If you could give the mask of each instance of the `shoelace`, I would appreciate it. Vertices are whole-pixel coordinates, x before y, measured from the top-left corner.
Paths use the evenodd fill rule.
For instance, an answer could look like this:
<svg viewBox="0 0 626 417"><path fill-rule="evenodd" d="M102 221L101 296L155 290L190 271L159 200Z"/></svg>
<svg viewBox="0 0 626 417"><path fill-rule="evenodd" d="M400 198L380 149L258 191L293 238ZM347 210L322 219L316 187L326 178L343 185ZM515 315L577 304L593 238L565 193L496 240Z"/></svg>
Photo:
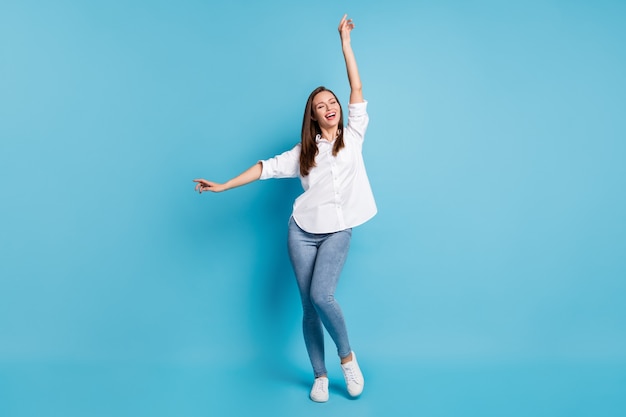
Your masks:
<svg viewBox="0 0 626 417"><path fill-rule="evenodd" d="M353 366L351 364L349 365L344 365L344 373L346 380L354 382L358 382L357 378L356 373Z"/></svg>
<svg viewBox="0 0 626 417"><path fill-rule="evenodd" d="M315 381L313 389L315 392L319 392L323 393L325 390L325 380L324 382L322 378L319 378L315 380Z"/></svg>

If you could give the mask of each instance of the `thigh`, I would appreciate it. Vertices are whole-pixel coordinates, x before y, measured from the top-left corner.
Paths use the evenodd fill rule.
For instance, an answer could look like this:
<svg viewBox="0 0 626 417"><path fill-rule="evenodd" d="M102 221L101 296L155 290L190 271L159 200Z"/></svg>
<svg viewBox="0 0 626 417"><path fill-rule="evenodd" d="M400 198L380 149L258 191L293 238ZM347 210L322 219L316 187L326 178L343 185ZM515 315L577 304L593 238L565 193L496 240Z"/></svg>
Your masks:
<svg viewBox="0 0 626 417"><path fill-rule="evenodd" d="M318 250L317 243L312 236L301 229L299 227L292 218L289 223L288 247L289 255L299 288L302 295L309 293Z"/></svg>
<svg viewBox="0 0 626 417"><path fill-rule="evenodd" d="M351 229L347 229L342 231L334 233L326 238L323 243L319 246L314 268L314 274L312 280L315 287L314 291L321 290L330 294L334 293L335 288L337 284L348 254L351 238Z"/></svg>

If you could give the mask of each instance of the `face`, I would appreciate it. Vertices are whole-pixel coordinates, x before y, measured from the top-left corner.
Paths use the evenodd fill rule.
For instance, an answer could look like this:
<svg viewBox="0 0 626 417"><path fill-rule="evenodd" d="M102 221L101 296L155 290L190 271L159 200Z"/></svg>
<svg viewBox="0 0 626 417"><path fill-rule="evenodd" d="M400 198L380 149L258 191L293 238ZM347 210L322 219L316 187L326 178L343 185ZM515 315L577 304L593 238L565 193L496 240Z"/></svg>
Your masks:
<svg viewBox="0 0 626 417"><path fill-rule="evenodd" d="M341 115L341 108L334 95L329 91L320 91L313 99L313 120L317 121L321 128L326 129L338 126Z"/></svg>

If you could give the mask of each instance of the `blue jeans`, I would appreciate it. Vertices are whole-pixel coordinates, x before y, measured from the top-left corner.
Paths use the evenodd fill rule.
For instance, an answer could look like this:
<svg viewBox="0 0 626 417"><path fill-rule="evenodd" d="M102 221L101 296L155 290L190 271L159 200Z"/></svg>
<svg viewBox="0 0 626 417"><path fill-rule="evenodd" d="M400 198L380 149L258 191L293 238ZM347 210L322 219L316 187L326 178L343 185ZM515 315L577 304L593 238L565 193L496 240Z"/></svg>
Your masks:
<svg viewBox="0 0 626 417"><path fill-rule="evenodd" d="M323 324L335 344L340 358L346 358L351 352L344 317L339 305L333 296L347 256L351 238L352 230L348 229L328 234L312 234L301 229L291 217L289 224L288 247L291 261L297 281L303 308L303 330L305 343L315 376L318 377L327 373L325 365Z"/></svg>

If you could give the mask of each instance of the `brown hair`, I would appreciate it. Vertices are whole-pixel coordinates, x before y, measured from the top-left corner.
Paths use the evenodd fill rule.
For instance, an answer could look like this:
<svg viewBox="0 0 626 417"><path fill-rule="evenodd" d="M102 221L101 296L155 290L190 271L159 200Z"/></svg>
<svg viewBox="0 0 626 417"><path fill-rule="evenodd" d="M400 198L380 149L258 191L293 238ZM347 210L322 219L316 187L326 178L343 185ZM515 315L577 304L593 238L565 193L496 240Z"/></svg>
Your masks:
<svg viewBox="0 0 626 417"><path fill-rule="evenodd" d="M307 101L305 108L302 127L301 138L300 169L300 174L304 177L308 175L311 168L316 167L315 158L318 152L316 140L316 136L322 132L317 121L313 119L314 115L313 102L314 97L319 93L323 91L329 91L335 98L341 109L341 104L333 92L322 86L320 86L311 93ZM338 135L334 143L332 154L336 156L340 150L344 147L343 134L343 110L341 114L338 127Z"/></svg>

